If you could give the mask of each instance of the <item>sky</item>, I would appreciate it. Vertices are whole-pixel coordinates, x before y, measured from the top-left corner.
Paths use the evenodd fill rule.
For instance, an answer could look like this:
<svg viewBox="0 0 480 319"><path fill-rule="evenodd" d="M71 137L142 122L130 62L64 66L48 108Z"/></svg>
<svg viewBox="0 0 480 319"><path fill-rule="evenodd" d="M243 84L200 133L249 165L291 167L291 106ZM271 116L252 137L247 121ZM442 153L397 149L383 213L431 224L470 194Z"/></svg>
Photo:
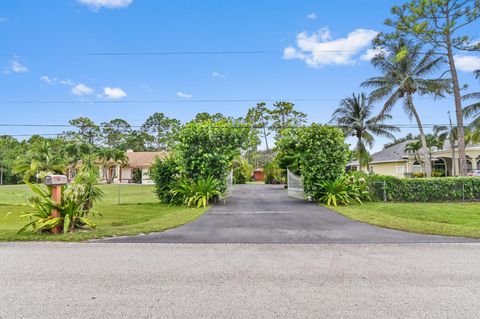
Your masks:
<svg viewBox="0 0 480 319"><path fill-rule="evenodd" d="M70 119L84 115L99 123L122 117L133 125L141 125L149 115L159 111L185 122L191 119L199 112L218 112L235 117L244 115L246 110L262 100L294 100L297 109L307 113L311 122L328 122L340 99L348 97L354 92L362 92L361 81L378 74L368 62L372 55L371 41L378 32L390 30L382 24L390 14L390 7L401 2L392 0L339 0L335 1L291 0L280 1L270 0L205 0L201 1L187 0L1 0L0 5L0 124L67 124ZM447 112L454 110L452 98L439 101L427 99L416 100L420 114L425 124L448 124ZM476 90L480 86L470 71L480 67L480 55L471 54L458 58L461 82ZM56 127L34 127L0 126L0 134L22 135L59 133L65 129ZM99 53L222 52L250 52L237 54L99 55ZM414 124L403 112L400 105L393 110L391 124ZM373 150L381 149L386 140L379 138ZM416 133L416 128L403 129L399 136L411 132ZM244 100L235 102L214 102L210 100ZM478 23L471 28L473 36L478 29Z"/></svg>

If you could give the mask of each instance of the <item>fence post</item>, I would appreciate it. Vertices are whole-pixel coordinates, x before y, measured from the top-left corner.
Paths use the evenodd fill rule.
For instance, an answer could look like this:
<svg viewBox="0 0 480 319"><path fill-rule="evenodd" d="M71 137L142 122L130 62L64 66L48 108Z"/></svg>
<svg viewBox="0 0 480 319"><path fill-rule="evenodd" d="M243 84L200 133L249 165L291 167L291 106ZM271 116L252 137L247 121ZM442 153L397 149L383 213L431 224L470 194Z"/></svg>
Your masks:
<svg viewBox="0 0 480 319"><path fill-rule="evenodd" d="M384 201L386 204L387 200L386 186L386 182L384 179L383 184L383 193Z"/></svg>
<svg viewBox="0 0 480 319"><path fill-rule="evenodd" d="M462 201L465 202L465 186L463 180L462 183Z"/></svg>

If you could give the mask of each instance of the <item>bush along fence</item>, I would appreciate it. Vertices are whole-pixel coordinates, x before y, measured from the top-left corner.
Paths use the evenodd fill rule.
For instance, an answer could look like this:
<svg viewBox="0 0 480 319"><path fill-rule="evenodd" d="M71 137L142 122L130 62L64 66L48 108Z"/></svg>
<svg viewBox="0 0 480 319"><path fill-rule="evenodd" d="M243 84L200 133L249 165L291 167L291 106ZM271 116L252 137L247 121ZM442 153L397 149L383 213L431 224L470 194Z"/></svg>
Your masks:
<svg viewBox="0 0 480 319"><path fill-rule="evenodd" d="M386 176L371 176L367 178L372 198L387 202L391 201L404 202L436 202L459 201L480 201L480 178L476 177L458 177L436 178L402 179Z"/></svg>

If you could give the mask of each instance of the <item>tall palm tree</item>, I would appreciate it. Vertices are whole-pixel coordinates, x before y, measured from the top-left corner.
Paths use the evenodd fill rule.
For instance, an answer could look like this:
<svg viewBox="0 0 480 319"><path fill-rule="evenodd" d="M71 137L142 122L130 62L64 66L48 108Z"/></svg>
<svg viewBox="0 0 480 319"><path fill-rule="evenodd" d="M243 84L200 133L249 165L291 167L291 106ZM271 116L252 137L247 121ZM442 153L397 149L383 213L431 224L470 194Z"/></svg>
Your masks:
<svg viewBox="0 0 480 319"><path fill-rule="evenodd" d="M470 128L480 129L480 92L474 92L476 93L472 93L464 95L463 98L465 100L470 100L474 99L478 101L468 106L463 109L464 115L467 119L469 118L473 118L473 122L470 124ZM474 73L476 74L476 78L480 80L480 70L478 70Z"/></svg>
<svg viewBox="0 0 480 319"><path fill-rule="evenodd" d="M363 93L356 95L355 93L350 97L342 100L339 106L333 113L331 122L341 127L346 136L356 137L357 141L355 151L357 157L359 161L359 170L361 171L363 165L368 158L367 146L370 149L373 145L375 140L374 136L378 136L394 138L392 133L400 130L396 127L382 123L385 120L391 119L390 115L384 113L379 116L372 116L374 106L369 98Z"/></svg>
<svg viewBox="0 0 480 319"><path fill-rule="evenodd" d="M425 162L426 175L431 177L431 164L428 159L428 150L425 132L424 133L423 125L414 103L414 96L417 95L421 96L430 95L436 98L443 97L444 93L450 92L451 83L451 79L429 78L430 74L440 71L440 65L445 62L443 57L438 57L433 50L422 52L422 47L404 39L400 38L395 40L383 41L383 47L388 53L379 55L372 59L372 65L382 72L382 76L368 79L361 86L374 89L371 96L374 101L386 99L385 103L380 113L380 115L390 112L393 107L400 101L403 102L403 108L406 114L411 118L415 118L420 134Z"/></svg>

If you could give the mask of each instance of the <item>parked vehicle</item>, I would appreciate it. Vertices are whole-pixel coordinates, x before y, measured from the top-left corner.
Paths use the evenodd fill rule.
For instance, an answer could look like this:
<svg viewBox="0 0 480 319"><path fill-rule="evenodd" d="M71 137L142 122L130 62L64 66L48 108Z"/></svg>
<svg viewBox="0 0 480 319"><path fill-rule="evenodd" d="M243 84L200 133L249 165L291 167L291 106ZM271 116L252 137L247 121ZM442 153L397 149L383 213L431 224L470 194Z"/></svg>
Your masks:
<svg viewBox="0 0 480 319"><path fill-rule="evenodd" d="M472 170L470 171L469 171L467 175L469 176L473 176L480 177L480 170Z"/></svg>

